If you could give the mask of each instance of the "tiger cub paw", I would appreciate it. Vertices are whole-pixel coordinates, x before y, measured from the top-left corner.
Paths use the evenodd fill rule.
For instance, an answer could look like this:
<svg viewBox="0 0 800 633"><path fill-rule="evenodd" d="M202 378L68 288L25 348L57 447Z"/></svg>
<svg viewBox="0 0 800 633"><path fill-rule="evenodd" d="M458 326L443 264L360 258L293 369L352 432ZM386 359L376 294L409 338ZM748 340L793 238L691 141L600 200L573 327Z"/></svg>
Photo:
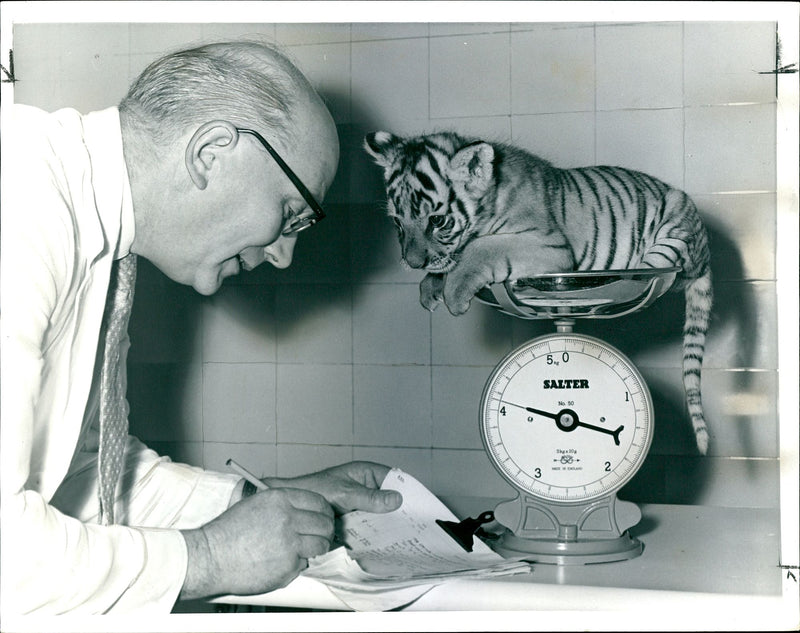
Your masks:
<svg viewBox="0 0 800 633"><path fill-rule="evenodd" d="M470 306L472 297L474 296L474 293L462 290L458 290L447 294L444 301L450 313L454 316L459 316L467 312Z"/></svg>
<svg viewBox="0 0 800 633"><path fill-rule="evenodd" d="M429 311L434 311L443 299L444 275L440 274L427 274L420 283L420 302L423 307Z"/></svg>
<svg viewBox="0 0 800 633"><path fill-rule="evenodd" d="M478 290L492 281L492 277L483 270L473 270L463 265L453 270L448 276L443 295L443 300L448 309L453 316L459 316L467 312L474 297Z"/></svg>

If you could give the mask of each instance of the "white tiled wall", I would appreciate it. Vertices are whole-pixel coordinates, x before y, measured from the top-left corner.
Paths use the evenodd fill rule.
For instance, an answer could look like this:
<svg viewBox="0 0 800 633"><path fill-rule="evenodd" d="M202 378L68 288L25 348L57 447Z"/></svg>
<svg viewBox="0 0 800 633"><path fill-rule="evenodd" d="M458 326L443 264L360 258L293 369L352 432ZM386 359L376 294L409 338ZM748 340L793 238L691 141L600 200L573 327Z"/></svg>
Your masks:
<svg viewBox="0 0 800 633"><path fill-rule="evenodd" d="M180 460L219 469L232 456L262 475L294 475L353 459L370 459L401 466L441 494L505 495L509 490L483 454L477 424L478 399L493 365L513 346L550 329L547 324L522 322L477 306L458 319L441 309L430 315L417 304L419 273L401 268L392 224L383 216L381 175L359 147L365 132L384 128L399 134L451 129L520 145L562 166L613 163L649 172L692 193L711 231L717 299L704 374L704 396L713 439L709 458L696 456L682 400L680 360L681 297L667 296L645 312L612 322L581 324L579 330L606 338L634 359L648 379L656 403L657 431L650 457L625 494L639 501L757 506L777 506L777 412L775 122L775 80L756 71L775 68L775 26L771 23L730 22L629 24L427 23L367 24L29 24L15 28L16 100L50 109L69 105L85 111L117 104L131 79L160 53L200 42L245 36L280 43L319 89L339 126L343 160L327 201L330 218L301 237L289 270L260 269L228 281L216 296L205 298L169 281L146 263L141 268L132 327L130 390L133 428L143 439Z"/></svg>
<svg viewBox="0 0 800 633"><path fill-rule="evenodd" d="M595 29L596 95L596 107L600 111L666 108L680 108L683 103L683 24L668 23L664 24L647 24L599 26Z"/></svg>

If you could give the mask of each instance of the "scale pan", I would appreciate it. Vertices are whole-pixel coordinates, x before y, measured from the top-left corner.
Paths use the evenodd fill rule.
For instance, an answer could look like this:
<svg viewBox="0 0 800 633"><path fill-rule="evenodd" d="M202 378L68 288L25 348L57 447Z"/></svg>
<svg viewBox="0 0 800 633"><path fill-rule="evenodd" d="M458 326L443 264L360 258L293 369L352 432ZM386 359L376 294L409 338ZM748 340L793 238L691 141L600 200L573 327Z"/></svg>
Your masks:
<svg viewBox="0 0 800 633"><path fill-rule="evenodd" d="M528 319L555 318L611 318L625 315L648 306L671 287L681 269L677 267L656 269L627 269L596 271L585 271L543 274L487 286L479 291L476 296L478 300L505 313Z"/></svg>

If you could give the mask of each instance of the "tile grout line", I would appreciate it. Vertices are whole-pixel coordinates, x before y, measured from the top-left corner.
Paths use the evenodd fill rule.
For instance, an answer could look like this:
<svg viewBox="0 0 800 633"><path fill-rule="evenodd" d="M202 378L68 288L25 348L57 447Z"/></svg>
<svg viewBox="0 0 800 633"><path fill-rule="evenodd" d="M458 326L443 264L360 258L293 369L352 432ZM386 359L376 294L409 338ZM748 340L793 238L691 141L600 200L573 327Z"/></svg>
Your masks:
<svg viewBox="0 0 800 633"><path fill-rule="evenodd" d="M685 22L681 22L681 82L682 102L681 115L682 137L682 154L681 158L682 166L682 181L681 186L685 191L686 185L686 94L686 68L685 51L686 43Z"/></svg>
<svg viewBox="0 0 800 633"><path fill-rule="evenodd" d="M347 216L350 236L348 242L348 248L350 287L350 307L351 351L350 384L351 420L350 432L351 436L351 458L355 457L356 421L356 403L355 399L356 385L356 370L354 347L355 332L354 324L355 302L355 288L353 254L353 212L351 208ZM349 106L349 120L353 123L353 30L351 22L348 49L349 63L348 76ZM350 176L348 177L347 190L348 199L352 197L350 188L352 184Z"/></svg>
<svg viewBox="0 0 800 633"><path fill-rule="evenodd" d="M593 164L597 164L598 128L598 119L597 96L598 85L597 74L597 26L595 22L592 26L593 46L593 130L594 134L593 153Z"/></svg>

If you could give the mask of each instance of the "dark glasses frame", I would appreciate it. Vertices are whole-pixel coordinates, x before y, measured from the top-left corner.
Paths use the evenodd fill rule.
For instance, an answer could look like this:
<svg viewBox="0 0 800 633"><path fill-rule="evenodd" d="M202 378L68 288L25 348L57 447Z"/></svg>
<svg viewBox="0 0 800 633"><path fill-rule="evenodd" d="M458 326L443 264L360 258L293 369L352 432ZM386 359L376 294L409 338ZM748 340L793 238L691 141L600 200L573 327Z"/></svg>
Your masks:
<svg viewBox="0 0 800 633"><path fill-rule="evenodd" d="M282 235L290 235L304 230L325 218L325 213L310 191L266 139L258 131L247 128L236 128L237 132L254 136L266 150L294 185L314 214L294 217L282 231Z"/></svg>

